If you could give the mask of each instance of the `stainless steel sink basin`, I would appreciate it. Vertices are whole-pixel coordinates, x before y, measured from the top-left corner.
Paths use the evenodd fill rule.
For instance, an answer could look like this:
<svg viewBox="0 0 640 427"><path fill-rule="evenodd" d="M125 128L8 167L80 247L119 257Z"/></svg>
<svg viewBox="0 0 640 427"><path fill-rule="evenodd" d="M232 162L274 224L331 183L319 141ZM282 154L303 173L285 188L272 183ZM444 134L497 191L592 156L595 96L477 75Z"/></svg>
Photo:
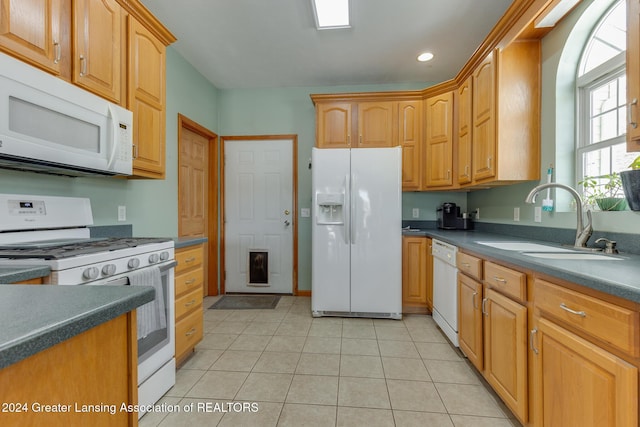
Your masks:
<svg viewBox="0 0 640 427"><path fill-rule="evenodd" d="M490 241L476 241L475 243L492 247L498 249L510 251L531 252L574 252L572 250L557 247L544 245L536 243L524 242L512 242Z"/></svg>
<svg viewBox="0 0 640 427"><path fill-rule="evenodd" d="M609 255L589 253L576 252L552 253L544 252L546 253L527 252L523 252L522 255L538 258L552 259L561 260L598 260L607 261L622 260L623 258L618 257Z"/></svg>

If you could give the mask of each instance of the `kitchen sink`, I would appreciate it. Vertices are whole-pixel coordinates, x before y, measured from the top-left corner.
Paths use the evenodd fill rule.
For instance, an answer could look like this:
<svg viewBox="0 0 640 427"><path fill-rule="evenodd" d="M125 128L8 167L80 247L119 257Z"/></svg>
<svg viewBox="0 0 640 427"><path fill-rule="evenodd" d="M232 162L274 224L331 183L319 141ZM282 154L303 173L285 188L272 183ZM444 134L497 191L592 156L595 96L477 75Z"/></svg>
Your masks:
<svg viewBox="0 0 640 427"><path fill-rule="evenodd" d="M562 260L612 260L610 261L619 260L623 260L623 258L618 257L609 255L589 253L574 252L556 253L552 253L546 252L542 253L530 252L523 252L522 255L539 258Z"/></svg>
<svg viewBox="0 0 640 427"><path fill-rule="evenodd" d="M491 241L476 241L475 243L492 247L498 249L510 251L531 252L552 252L556 253L561 252L574 252L570 250L562 248L535 243L525 242L513 242Z"/></svg>

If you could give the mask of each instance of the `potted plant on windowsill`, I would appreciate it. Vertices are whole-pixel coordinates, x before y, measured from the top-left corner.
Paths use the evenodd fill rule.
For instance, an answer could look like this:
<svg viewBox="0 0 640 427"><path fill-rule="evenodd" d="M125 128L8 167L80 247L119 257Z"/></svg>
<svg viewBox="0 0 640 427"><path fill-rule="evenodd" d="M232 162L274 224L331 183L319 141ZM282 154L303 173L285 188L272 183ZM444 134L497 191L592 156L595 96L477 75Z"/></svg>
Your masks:
<svg viewBox="0 0 640 427"><path fill-rule="evenodd" d="M624 197L622 182L619 174L615 172L611 174L593 177L587 177L582 181L578 182L584 187L584 196L586 204L597 205L603 211L620 211L626 209L627 203Z"/></svg>
<svg viewBox="0 0 640 427"><path fill-rule="evenodd" d="M624 193L630 209L636 211L640 211L640 155L629 165L630 170L623 171L620 173L622 181Z"/></svg>

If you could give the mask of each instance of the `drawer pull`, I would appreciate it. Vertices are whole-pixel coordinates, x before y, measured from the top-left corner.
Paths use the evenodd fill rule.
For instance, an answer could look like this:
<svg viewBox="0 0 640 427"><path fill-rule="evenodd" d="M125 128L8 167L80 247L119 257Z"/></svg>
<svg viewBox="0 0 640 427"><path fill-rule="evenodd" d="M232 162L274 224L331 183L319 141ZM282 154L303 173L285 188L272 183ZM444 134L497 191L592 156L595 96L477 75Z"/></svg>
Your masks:
<svg viewBox="0 0 640 427"><path fill-rule="evenodd" d="M189 285L195 283L196 279L195 278L191 278L191 279L184 281L185 285Z"/></svg>
<svg viewBox="0 0 640 427"><path fill-rule="evenodd" d="M507 283L507 280L503 278L495 276L494 275L493 279L498 282L503 283Z"/></svg>
<svg viewBox="0 0 640 427"><path fill-rule="evenodd" d="M184 307L189 307L195 304L196 300L194 299L189 302L184 304L186 306Z"/></svg>
<svg viewBox="0 0 640 427"><path fill-rule="evenodd" d="M588 316L587 315L585 311L577 311L573 310L568 307L563 303L561 303L560 306L560 308L572 314L577 315L584 318L584 317Z"/></svg>
<svg viewBox="0 0 640 427"><path fill-rule="evenodd" d="M190 263L195 261L196 259L195 257L191 257L186 259L185 258L185 263Z"/></svg>
<svg viewBox="0 0 640 427"><path fill-rule="evenodd" d="M465 262L462 262L461 264L463 267L468 269L469 267L470 269L470 264Z"/></svg>
<svg viewBox="0 0 640 427"><path fill-rule="evenodd" d="M534 354L539 354L539 350L535 347L534 342L534 338L538 331L537 328L535 328L530 331L530 347Z"/></svg>
<svg viewBox="0 0 640 427"><path fill-rule="evenodd" d="M185 333L185 337L186 335L187 337L195 334L196 332L196 328L192 328L192 329Z"/></svg>

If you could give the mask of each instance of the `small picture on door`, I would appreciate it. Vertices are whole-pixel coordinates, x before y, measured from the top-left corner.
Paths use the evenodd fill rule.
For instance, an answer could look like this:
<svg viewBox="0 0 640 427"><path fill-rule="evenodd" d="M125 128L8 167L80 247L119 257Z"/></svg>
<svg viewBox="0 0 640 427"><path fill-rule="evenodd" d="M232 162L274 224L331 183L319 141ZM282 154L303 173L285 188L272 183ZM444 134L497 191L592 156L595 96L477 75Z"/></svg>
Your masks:
<svg viewBox="0 0 640 427"><path fill-rule="evenodd" d="M269 286L268 259L268 251L264 250L249 250L249 285L256 286Z"/></svg>

